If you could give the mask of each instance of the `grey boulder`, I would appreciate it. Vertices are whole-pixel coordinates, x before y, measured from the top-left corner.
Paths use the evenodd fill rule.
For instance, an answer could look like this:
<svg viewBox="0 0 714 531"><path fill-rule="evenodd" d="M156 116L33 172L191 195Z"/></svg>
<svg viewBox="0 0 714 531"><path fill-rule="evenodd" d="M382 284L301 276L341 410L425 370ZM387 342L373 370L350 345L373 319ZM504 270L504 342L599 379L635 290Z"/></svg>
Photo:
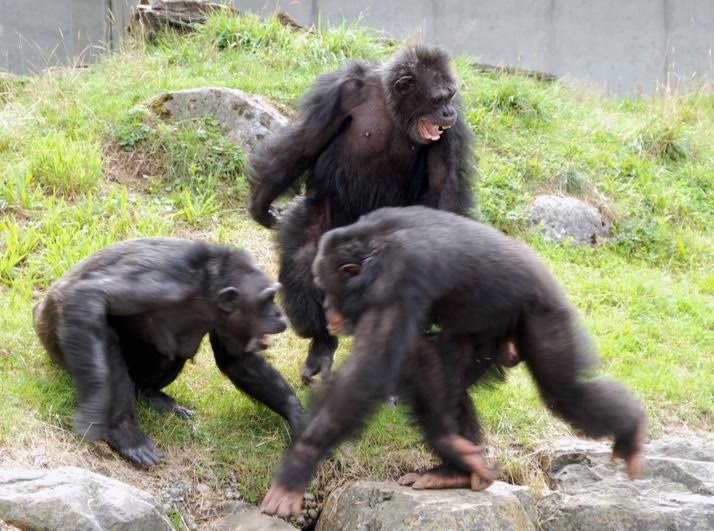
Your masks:
<svg viewBox="0 0 714 531"><path fill-rule="evenodd" d="M110 529L114 530L137 531L172 530L171 524L157 507L159 501L147 493L121 482L77 467L63 467L55 469L0 468L0 520L23 529L66 530L88 531Z"/></svg>
<svg viewBox="0 0 714 531"><path fill-rule="evenodd" d="M445 531L452 530L491 530L495 529L512 530L537 530L535 504L527 488L496 482L487 491L475 492L464 489L432 490L416 490L389 482L374 482L360 481L336 490L328 497L317 525L317 531L368 530L382 529L391 531L421 529Z"/></svg>
<svg viewBox="0 0 714 531"><path fill-rule="evenodd" d="M288 119L263 98L238 89L217 87L210 87L163 93L150 100L146 105L155 113L168 121L180 121L213 116L225 131L227 139L249 152L266 136L277 128L288 124Z"/></svg>
<svg viewBox="0 0 714 531"><path fill-rule="evenodd" d="M594 245L604 238L609 237L611 223L594 207L576 198L550 195L536 196L530 207L530 222L535 225L546 240L561 243L571 237L574 243L583 243Z"/></svg>
<svg viewBox="0 0 714 531"><path fill-rule="evenodd" d="M556 490L538 502L542 530L559 530L679 530L714 529L714 447L701 441L676 438L666 438L647 445L645 471L642 478L635 481L628 481L623 470L622 463L611 463L609 445L580 441L558 443L551 455L546 470Z"/></svg>

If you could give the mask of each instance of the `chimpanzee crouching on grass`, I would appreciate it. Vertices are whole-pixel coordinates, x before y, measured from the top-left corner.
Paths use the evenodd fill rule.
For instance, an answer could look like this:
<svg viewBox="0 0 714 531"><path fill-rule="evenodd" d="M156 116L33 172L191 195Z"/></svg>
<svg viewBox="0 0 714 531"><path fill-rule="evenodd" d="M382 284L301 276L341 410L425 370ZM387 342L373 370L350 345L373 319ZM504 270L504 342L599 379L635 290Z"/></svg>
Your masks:
<svg viewBox="0 0 714 531"><path fill-rule="evenodd" d="M411 408L430 448L438 454L444 464L428 472L407 474L399 482L419 488L468 487L478 490L488 487L497 475L481 457L480 434L468 389L490 370L499 369L496 353L505 341L514 341L518 359L526 363L537 384L546 406L587 436L614 438L613 457L623 458L630 478L639 475L646 418L642 404L620 384L591 375L597 359L591 345L557 282L531 249L493 228L454 214L418 207L381 209L363 217L355 224L330 231L322 238L313 269L318 284L324 291L330 333L355 335L353 352L336 375L330 393L283 458L262 507L266 512L283 516L299 512L304 491L319 461L346 436L358 430L380 402L399 386L399 393ZM427 336L423 330L439 330Z"/></svg>
<svg viewBox="0 0 714 531"><path fill-rule="evenodd" d="M172 411L184 419L194 415L160 390L175 380L187 361L195 355L204 336L208 333L218 367L237 387L283 416L294 430L302 419L303 409L288 383L258 352L268 347L268 335L284 332L287 325L284 315L273 299L279 286L271 281L246 252L230 247L170 238L148 238L125 241L108 246L80 262L53 285L45 298L33 308L35 329L52 360L62 365L73 377L80 398L73 422L76 432L88 440L104 440L126 458L138 464L148 465L159 463L159 454L150 440L139 428L134 409L135 391L157 411Z"/></svg>

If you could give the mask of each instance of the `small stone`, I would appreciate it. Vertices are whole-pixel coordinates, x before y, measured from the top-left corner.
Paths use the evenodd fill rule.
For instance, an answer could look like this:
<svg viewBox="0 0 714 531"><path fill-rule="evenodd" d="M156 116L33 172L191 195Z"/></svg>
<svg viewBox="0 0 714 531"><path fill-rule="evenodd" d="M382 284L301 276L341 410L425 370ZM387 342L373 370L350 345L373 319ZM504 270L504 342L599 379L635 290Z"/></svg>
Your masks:
<svg viewBox="0 0 714 531"><path fill-rule="evenodd" d="M306 521L304 516L302 514L295 519L295 521L298 526L302 526L305 525Z"/></svg>
<svg viewBox="0 0 714 531"><path fill-rule="evenodd" d="M309 509L308 512L308 516L313 519L317 519L317 518L319 514L316 509Z"/></svg>
<svg viewBox="0 0 714 531"><path fill-rule="evenodd" d="M311 501L315 500L315 496L314 495L310 493L306 493L304 496L304 499L307 500Z"/></svg>
<svg viewBox="0 0 714 531"><path fill-rule="evenodd" d="M569 238L575 243L582 243L594 245L609 236L611 223L594 207L578 199L571 197L562 197L551 195L541 195L536 197L530 207L531 224L536 225L546 241L562 242Z"/></svg>

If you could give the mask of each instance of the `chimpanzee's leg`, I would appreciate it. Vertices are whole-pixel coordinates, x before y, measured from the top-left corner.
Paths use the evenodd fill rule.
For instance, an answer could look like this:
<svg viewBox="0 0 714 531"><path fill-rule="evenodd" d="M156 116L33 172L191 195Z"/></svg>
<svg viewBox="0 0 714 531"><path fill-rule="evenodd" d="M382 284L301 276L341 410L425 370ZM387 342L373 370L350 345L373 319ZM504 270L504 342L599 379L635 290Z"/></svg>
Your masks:
<svg viewBox="0 0 714 531"><path fill-rule="evenodd" d="M156 378L140 378L136 384L137 396L158 413L170 412L183 419L188 420L195 416L195 412L177 403L174 398L160 390L174 381L185 365L186 360L181 358L170 360L165 357L157 358L157 370L146 373L156 375ZM157 356L162 356L159 352L153 352Z"/></svg>
<svg viewBox="0 0 714 531"><path fill-rule="evenodd" d="M294 330L300 337L311 338L309 351L300 375L304 383L309 383L315 375L320 374L323 379L327 379L330 375L334 354L338 344L337 338L329 335L323 307L323 294L314 283L311 269L317 250L318 241L325 229L327 212L325 205L315 205L309 199L301 198L293 203L287 210L278 227L277 241L279 252L279 280L282 285L282 301L284 309Z"/></svg>
<svg viewBox="0 0 714 531"><path fill-rule="evenodd" d="M410 485L418 489L430 489L468 487L479 490L487 487L495 478L494 472L487 467L479 455L480 430L468 389L473 382L476 371L463 366L473 363L469 336L452 336L446 341L443 333L436 346L423 339L410 359L405 364L402 394L406 397L420 426L424 432L427 444L444 460L444 464L424 473L412 473L402 476L399 481L401 485ZM473 466L470 470L466 471L454 463L461 463L466 456ZM457 434L462 441L465 454L456 449L453 442Z"/></svg>
<svg viewBox="0 0 714 531"><path fill-rule="evenodd" d="M625 459L628 474L632 479L640 473L643 462L642 449L645 432L645 413L642 404L624 386L603 378L589 378L587 373L594 365L595 356L590 340L579 327L570 308L564 306L553 308L532 307L526 312L523 344L519 354L526 362L537 383L543 400L551 410L588 436L595 437L613 436L614 440L613 458L618 457Z"/></svg>
<svg viewBox="0 0 714 531"><path fill-rule="evenodd" d="M287 420L293 432L298 432L302 426L304 411L298 399L282 375L261 356L252 352L235 352L231 345L231 341L224 338L215 332L211 332L210 339L217 365L222 372L232 381L234 385L253 398L264 404Z"/></svg>
<svg viewBox="0 0 714 531"><path fill-rule="evenodd" d="M158 413L170 412L183 419L191 419L195 415L193 411L178 404L172 397L161 390L173 382L179 375L186 363L186 358L176 358L172 359L161 353L148 341L142 339L125 318L114 316L110 316L109 321L119 335L122 352L130 377L135 387L137 398L145 402Z"/></svg>

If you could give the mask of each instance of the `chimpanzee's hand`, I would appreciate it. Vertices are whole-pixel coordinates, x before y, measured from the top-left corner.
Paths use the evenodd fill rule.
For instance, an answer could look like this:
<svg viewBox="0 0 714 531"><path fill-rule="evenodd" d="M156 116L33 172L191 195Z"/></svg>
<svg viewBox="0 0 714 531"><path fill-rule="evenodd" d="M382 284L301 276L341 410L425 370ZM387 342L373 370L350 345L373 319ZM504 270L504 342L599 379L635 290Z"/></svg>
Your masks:
<svg viewBox="0 0 714 531"><path fill-rule="evenodd" d="M284 487L279 483L273 481L269 490L261 505L261 511L265 513L282 517L287 517L292 515L296 516L300 514L304 495L304 491L291 491Z"/></svg>

